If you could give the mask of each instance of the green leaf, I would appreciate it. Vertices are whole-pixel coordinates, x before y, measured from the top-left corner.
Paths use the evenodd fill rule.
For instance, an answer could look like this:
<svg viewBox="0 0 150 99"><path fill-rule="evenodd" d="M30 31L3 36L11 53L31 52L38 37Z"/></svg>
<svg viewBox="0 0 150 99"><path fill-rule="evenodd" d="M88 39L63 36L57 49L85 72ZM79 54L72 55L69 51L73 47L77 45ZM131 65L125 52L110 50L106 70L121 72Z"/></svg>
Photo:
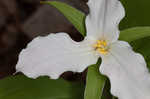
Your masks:
<svg viewBox="0 0 150 99"><path fill-rule="evenodd" d="M147 63L149 69L150 71L150 49L149 51L150 47L150 42L149 44L150 40L150 37L146 37L146 38L136 40L136 41L131 42L131 44L133 48L134 51L141 53L144 57Z"/></svg>
<svg viewBox="0 0 150 99"><path fill-rule="evenodd" d="M27 77L23 76L18 75L20 76L11 77L5 78L7 79L0 80L0 99L83 99L83 95L84 89L82 84L78 83L73 83L66 81L62 79L55 80L51 80L47 77L42 77L35 80L33 79L25 78Z"/></svg>
<svg viewBox="0 0 150 99"><path fill-rule="evenodd" d="M125 8L126 16L120 24L121 31L123 29L134 27L141 26L150 26L150 15L149 11L150 7L150 0L121 0L121 1L123 4Z"/></svg>
<svg viewBox="0 0 150 99"><path fill-rule="evenodd" d="M120 36L120 38L118 39L123 40L129 42L144 38L150 36L150 27L134 27L136 28L132 28L121 31Z"/></svg>
<svg viewBox="0 0 150 99"><path fill-rule="evenodd" d="M51 5L59 10L69 21L70 22L74 25L77 30L84 36L86 35L85 24L85 14L74 8L64 3L56 1L43 1L40 3Z"/></svg>
<svg viewBox="0 0 150 99"><path fill-rule="evenodd" d="M103 94L104 89L106 80L106 76L105 78L104 76L100 74L99 69L100 64L99 63L94 65L93 65L88 68L87 78L86 81L86 85L84 99L101 99Z"/></svg>
<svg viewBox="0 0 150 99"><path fill-rule="evenodd" d="M113 99L117 99L114 95L112 98Z"/></svg>

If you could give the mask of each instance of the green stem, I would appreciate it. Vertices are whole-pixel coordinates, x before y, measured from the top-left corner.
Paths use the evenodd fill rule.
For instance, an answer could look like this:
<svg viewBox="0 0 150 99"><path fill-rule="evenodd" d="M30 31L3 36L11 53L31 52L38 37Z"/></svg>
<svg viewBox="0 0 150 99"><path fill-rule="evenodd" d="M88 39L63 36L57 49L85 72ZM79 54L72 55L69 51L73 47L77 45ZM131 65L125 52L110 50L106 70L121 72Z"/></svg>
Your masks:
<svg viewBox="0 0 150 99"><path fill-rule="evenodd" d="M103 93L106 80L106 76L105 78L104 76L100 74L99 69L100 64L99 63L94 65L93 65L88 68L88 70L86 82L86 86L85 90L84 99L102 99L102 95Z"/></svg>

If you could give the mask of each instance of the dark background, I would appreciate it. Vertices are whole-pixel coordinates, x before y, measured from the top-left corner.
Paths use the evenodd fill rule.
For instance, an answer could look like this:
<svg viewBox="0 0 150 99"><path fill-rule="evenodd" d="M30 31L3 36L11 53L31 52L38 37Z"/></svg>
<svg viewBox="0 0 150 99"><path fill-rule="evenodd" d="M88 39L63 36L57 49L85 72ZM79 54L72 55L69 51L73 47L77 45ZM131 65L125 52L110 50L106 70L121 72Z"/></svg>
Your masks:
<svg viewBox="0 0 150 99"><path fill-rule="evenodd" d="M17 62L19 52L24 48L26 47L27 43L37 36L42 35L46 35L53 32L67 32L74 40L79 41L83 39L82 37L76 30L69 21L66 20L65 17L54 8L48 5L42 5L40 4L40 0L0 0L0 78L3 78L9 75L12 75L15 71L15 66ZM58 0L68 4L71 5L87 14L88 12L88 8L86 4L87 0ZM69 72L62 76L72 79L77 79L84 78L84 73L80 74L74 74L70 72ZM73 75L77 76L79 77L73 77L75 76Z"/></svg>

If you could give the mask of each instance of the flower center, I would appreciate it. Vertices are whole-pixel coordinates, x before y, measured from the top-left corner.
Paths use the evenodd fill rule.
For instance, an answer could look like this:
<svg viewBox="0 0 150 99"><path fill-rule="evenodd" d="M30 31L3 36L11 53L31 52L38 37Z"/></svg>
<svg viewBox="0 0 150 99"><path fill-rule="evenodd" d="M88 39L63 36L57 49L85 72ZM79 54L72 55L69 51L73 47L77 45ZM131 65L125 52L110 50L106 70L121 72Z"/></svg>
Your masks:
<svg viewBox="0 0 150 99"><path fill-rule="evenodd" d="M92 46L96 49L95 50L102 54L107 54L108 52L107 42L104 40L97 40L96 44L95 44Z"/></svg>

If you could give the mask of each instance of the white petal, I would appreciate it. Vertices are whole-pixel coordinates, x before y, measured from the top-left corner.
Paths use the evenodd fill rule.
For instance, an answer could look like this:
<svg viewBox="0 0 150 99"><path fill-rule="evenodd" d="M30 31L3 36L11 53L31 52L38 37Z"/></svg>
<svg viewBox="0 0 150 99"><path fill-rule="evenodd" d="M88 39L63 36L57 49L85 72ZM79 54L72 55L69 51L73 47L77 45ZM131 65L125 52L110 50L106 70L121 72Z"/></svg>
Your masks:
<svg viewBox="0 0 150 99"><path fill-rule="evenodd" d="M125 12L123 7L121 3L119 2L121 1L115 0L89 0L88 4L90 11L89 15L86 18L87 35L90 36L99 37L98 39L104 38L112 42L116 41L118 39L119 35L118 25L121 20L125 15Z"/></svg>
<svg viewBox="0 0 150 99"><path fill-rule="evenodd" d="M127 42L119 41L112 45L112 48L109 55L102 58L102 64L100 67L100 72L105 75L109 77L111 84L111 93L116 96L120 98L118 99L150 99L150 75L146 66L145 60L144 60L143 56L137 53L135 53Z"/></svg>
<svg viewBox="0 0 150 99"><path fill-rule="evenodd" d="M21 71L22 72L29 77L34 78L38 77L39 76L45 76L45 75L49 76L53 79L57 79L63 72L68 71L81 72L88 66L92 64L95 64L98 58L99 57L94 56L92 47L89 46L90 42L89 41L85 39L84 41L80 42L76 42L71 39L67 34L63 33L60 33L56 34L51 34L45 37L38 37L28 44L27 48L22 51L19 56L19 60L16 67L17 71Z"/></svg>

